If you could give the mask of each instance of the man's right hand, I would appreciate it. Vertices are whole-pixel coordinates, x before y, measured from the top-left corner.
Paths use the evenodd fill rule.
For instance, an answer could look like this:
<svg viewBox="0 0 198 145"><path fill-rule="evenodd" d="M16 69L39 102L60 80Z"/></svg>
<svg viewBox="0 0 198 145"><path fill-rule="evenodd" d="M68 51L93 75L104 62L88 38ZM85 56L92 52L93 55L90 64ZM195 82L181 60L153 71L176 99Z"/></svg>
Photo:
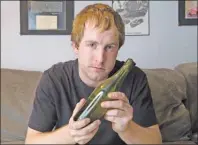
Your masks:
<svg viewBox="0 0 198 145"><path fill-rule="evenodd" d="M77 104L69 121L69 132L71 136L72 137L74 142L80 144L85 144L89 142L95 135L99 128L100 122L101 124L100 120L97 120L91 123L90 124L90 119L88 118L83 119L78 121L74 121L74 119L73 119L76 113L82 108L86 101L85 99L80 99L82 100L78 103Z"/></svg>

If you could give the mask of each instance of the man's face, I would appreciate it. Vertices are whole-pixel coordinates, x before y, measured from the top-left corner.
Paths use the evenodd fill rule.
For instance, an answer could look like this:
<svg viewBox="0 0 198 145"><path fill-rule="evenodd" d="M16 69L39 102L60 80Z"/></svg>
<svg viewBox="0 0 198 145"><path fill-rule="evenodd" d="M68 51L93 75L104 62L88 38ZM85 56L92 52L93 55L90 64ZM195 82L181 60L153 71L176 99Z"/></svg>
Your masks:
<svg viewBox="0 0 198 145"><path fill-rule="evenodd" d="M78 58L79 68L79 75L84 79L87 81L94 82L98 83L98 82L102 81L108 77L108 75L114 67L116 59L118 53L119 41L117 32L115 29L111 29L107 31L101 32L96 28L89 24L87 24L84 31L84 35L80 43L78 48L76 48L74 44L73 46L74 50Z"/></svg>

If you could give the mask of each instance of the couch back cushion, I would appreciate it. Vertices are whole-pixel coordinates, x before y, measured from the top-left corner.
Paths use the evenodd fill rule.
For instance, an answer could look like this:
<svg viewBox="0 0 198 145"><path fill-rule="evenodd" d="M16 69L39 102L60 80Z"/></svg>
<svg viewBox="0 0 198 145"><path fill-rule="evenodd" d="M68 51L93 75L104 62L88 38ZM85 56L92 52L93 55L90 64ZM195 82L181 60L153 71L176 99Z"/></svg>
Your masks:
<svg viewBox="0 0 198 145"><path fill-rule="evenodd" d="M198 72L197 67L197 62L193 62L191 63L184 63L179 65L175 67L175 71L176 70L182 74L185 78L187 86L187 98L188 96L187 106L190 112L191 121L192 125L192 128L193 134L196 133L198 133L198 107L197 109L198 103L197 84L197 76ZM196 136L197 138L197 135Z"/></svg>
<svg viewBox="0 0 198 145"><path fill-rule="evenodd" d="M33 98L35 88L41 75L41 72L27 71L20 70L6 69L2 69L1 67L1 142L13 141L18 140L24 140L27 129L27 125L29 116L32 108Z"/></svg>
<svg viewBox="0 0 198 145"><path fill-rule="evenodd" d="M192 133L191 132L191 127L189 111L187 109L184 104L187 98L186 95L186 85L184 77L179 73L170 69L161 68L157 69L144 69L144 70L147 75L148 80L150 87L153 100L153 102L156 114L160 128L162 136L163 142L185 140L189 140Z"/></svg>

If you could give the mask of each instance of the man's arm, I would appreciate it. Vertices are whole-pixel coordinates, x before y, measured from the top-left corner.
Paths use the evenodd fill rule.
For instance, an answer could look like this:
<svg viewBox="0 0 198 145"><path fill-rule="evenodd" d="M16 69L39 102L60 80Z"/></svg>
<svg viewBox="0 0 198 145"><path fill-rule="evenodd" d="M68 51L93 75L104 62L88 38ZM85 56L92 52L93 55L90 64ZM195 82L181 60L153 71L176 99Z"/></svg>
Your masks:
<svg viewBox="0 0 198 145"><path fill-rule="evenodd" d="M149 125L148 127L144 127L140 125L135 123L132 118L133 118L133 107L130 105L128 100L124 93L118 92L108 93L108 97L114 100L109 101L105 101L101 103L101 106L108 109L107 113L105 114L104 118L109 121L112 122L112 129L116 132L117 132L120 137L125 143L130 144L158 144L162 142L161 135L157 123L154 124L156 125ZM141 117L141 115L145 116L145 114L139 114ZM142 118L145 119L146 122L146 118Z"/></svg>
<svg viewBox="0 0 198 145"><path fill-rule="evenodd" d="M34 130L35 129L28 128L26 137L25 144L73 144L75 143L71 136L70 135L68 131L68 125L66 125L58 129L51 132L45 132L45 133Z"/></svg>
<svg viewBox="0 0 198 145"><path fill-rule="evenodd" d="M126 101L123 101L128 103L127 104L122 106L125 106L123 107L126 112L130 112L128 114L129 117L132 113L132 120L128 122L127 128L124 132L119 132L120 137L127 143L132 144L130 143L147 144L158 144L162 143L162 139L161 134L156 116L153 102L149 85L146 74L142 71L139 68L135 74L132 90L132 93L131 100L128 102L126 97L124 93L122 97L126 99L120 99ZM128 105L129 102L129 104L131 104L132 105ZM129 119L131 118L125 117Z"/></svg>
<svg viewBox="0 0 198 145"><path fill-rule="evenodd" d="M68 133L68 125L66 125L56 130L52 131L52 130L56 123L57 119L56 115L56 111L53 96L56 97L60 94L57 93L55 82L56 78L51 76L55 76L50 69L50 70L45 71L42 75L38 83L38 85L35 91L35 95L32 112L29 119L25 142L27 144L45 144L66 143L66 141L69 143L73 143L73 141Z"/></svg>
<svg viewBox="0 0 198 145"><path fill-rule="evenodd" d="M26 137L25 144L77 144L75 143L81 144L85 144L91 140L95 135L99 128L100 122L99 120L93 121L95 122L90 123L90 119L86 118L78 121L74 121L73 118L74 116L80 109L84 104L86 100L85 99L81 99L81 100L76 106L70 119L68 124L60 128L53 131L47 132L40 132L30 128L31 127L28 128Z"/></svg>
<svg viewBox="0 0 198 145"><path fill-rule="evenodd" d="M126 131L119 133L119 135L123 141L128 144L161 144L162 142L161 134L158 125L154 125L150 127L142 127L134 122L135 121L131 121Z"/></svg>

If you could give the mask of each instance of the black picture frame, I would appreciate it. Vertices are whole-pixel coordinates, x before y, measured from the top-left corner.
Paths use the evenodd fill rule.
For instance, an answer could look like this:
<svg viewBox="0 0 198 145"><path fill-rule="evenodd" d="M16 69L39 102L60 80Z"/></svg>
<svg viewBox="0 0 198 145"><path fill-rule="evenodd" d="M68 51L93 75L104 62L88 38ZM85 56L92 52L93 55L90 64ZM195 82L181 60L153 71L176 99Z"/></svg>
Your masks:
<svg viewBox="0 0 198 145"><path fill-rule="evenodd" d="M20 35L70 35L71 33L72 28L72 24L74 17L74 1L59 1L57 0L53 2L61 2L63 7L63 9L62 7L63 12L62 16L63 15L66 17L65 20L61 19L59 19L60 17L61 16L55 13L51 13L50 15L50 12L46 14L46 11L44 15L43 13L42 16L49 16L54 15L52 16L57 16L57 26L59 22L59 20L64 21L61 27L65 27L61 29L30 29L29 26L29 19L30 13L28 13L29 9L28 6L28 2L31 2L29 1L20 1ZM48 1L49 3L54 1ZM34 1L37 2L42 2L40 1ZM41 1L44 2L48 2L46 1ZM37 16L36 14L35 16Z"/></svg>
<svg viewBox="0 0 198 145"><path fill-rule="evenodd" d="M197 25L198 23L198 19L196 18L192 19L186 18L185 10L186 8L185 9L186 5L186 0L180 0L182 1L178 1L178 13L179 17L178 15L179 21L178 19L179 25L180 26L186 26L184 25L188 26L193 25Z"/></svg>

